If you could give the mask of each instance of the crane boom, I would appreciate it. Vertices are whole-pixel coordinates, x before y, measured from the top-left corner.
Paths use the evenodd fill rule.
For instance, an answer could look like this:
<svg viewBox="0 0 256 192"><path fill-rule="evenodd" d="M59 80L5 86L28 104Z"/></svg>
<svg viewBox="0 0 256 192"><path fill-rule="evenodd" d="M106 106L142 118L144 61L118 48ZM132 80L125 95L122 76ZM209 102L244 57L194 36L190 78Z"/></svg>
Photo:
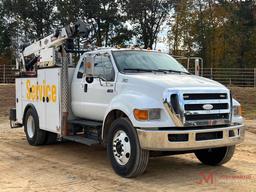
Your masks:
<svg viewBox="0 0 256 192"><path fill-rule="evenodd" d="M25 57L29 56L33 54L40 54L40 52L41 50L53 47L57 47L63 44L69 38L66 32L66 30L64 27L59 34L57 37L55 34L52 34L38 41L37 41L30 45L25 48L22 53L23 53L24 58Z"/></svg>
<svg viewBox="0 0 256 192"><path fill-rule="evenodd" d="M33 66L37 63L42 65L44 67L51 66L54 64L55 52L58 48L62 46L70 50L69 46L73 47L74 42L72 40L76 37L82 37L86 38L88 37L91 30L91 26L80 19L75 23L72 23L64 27L60 30L56 30L54 33L35 42L27 46L20 50L19 50L17 62L17 68L22 69L20 70L26 71L31 70ZM51 65L47 65L50 63L51 63ZM47 63L45 66L44 63Z"/></svg>

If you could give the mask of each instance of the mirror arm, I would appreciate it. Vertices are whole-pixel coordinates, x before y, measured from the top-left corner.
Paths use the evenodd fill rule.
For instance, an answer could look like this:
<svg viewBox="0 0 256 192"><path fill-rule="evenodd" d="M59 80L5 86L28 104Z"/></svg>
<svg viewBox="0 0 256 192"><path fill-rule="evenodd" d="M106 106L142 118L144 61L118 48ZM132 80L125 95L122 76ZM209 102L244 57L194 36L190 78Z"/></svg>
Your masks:
<svg viewBox="0 0 256 192"><path fill-rule="evenodd" d="M105 81L107 85L107 80L105 78L101 77L96 77L94 78L99 78L100 85L103 86L102 80L103 81Z"/></svg>

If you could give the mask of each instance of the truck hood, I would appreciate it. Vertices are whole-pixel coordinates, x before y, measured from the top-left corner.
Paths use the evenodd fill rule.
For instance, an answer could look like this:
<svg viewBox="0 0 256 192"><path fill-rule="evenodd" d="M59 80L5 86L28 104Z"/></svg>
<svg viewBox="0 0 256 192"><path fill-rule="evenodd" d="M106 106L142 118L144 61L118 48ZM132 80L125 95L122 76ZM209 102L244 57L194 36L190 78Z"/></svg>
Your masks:
<svg viewBox="0 0 256 192"><path fill-rule="evenodd" d="M163 88L186 87L192 87L190 88L197 87L213 87L226 88L223 85L213 80L198 76L193 75L179 74L157 74L141 73L139 74L133 74L125 76L130 78L127 78L134 83L142 82L157 86L159 86Z"/></svg>

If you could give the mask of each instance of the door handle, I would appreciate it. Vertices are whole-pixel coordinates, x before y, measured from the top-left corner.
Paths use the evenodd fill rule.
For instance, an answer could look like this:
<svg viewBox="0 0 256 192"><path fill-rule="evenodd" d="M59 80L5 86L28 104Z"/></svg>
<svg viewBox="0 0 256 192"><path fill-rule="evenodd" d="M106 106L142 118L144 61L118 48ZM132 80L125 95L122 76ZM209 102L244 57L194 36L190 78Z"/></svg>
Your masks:
<svg viewBox="0 0 256 192"><path fill-rule="evenodd" d="M84 84L84 92L87 92L88 88L88 85L86 84Z"/></svg>
<svg viewBox="0 0 256 192"><path fill-rule="evenodd" d="M114 90L112 89L107 89L107 93L113 93Z"/></svg>

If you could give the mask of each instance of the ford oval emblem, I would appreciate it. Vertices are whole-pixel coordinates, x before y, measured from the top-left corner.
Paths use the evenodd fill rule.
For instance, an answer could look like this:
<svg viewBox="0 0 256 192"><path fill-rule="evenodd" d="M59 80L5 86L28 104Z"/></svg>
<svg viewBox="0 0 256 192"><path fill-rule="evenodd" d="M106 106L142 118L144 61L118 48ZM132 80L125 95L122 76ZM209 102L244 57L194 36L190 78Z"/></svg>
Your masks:
<svg viewBox="0 0 256 192"><path fill-rule="evenodd" d="M203 109L205 110L209 110L213 109L213 105L209 104L205 104L204 106L203 104Z"/></svg>

